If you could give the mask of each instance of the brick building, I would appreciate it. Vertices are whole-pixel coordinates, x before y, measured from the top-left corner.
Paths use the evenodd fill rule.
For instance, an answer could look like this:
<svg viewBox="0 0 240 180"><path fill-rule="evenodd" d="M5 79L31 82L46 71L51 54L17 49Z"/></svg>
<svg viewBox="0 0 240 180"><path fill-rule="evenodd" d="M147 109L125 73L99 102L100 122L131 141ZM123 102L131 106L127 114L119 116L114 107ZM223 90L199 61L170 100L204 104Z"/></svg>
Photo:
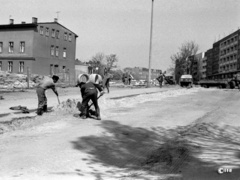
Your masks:
<svg viewBox="0 0 240 180"><path fill-rule="evenodd" d="M0 70L15 73L21 73L26 74L28 68L31 74L50 75L56 74L59 75L61 79L74 83L75 77L75 64L76 44L76 40L78 36L70 30L57 22L57 18L52 22L43 22L39 23L37 18L32 17L32 23L27 23L23 22L20 24L14 24L14 20L11 18L9 24L4 25L0 25Z"/></svg>

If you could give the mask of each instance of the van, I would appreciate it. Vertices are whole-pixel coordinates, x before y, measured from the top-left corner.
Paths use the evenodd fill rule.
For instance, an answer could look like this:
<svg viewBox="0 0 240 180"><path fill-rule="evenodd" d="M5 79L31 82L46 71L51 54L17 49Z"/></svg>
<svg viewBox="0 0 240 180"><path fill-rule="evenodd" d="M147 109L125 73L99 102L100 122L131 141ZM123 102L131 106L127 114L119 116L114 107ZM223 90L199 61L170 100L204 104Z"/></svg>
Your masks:
<svg viewBox="0 0 240 180"><path fill-rule="evenodd" d="M182 75L180 78L180 86L182 87L186 87L184 86L188 87L192 87L193 83L193 79L192 75Z"/></svg>

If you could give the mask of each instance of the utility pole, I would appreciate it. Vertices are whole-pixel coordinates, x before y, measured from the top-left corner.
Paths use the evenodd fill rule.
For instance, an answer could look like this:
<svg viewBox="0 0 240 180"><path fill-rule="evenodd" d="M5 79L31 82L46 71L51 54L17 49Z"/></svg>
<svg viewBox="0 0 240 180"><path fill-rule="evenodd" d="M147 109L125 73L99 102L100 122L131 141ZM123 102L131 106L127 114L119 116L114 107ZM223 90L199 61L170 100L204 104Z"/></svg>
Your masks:
<svg viewBox="0 0 240 180"><path fill-rule="evenodd" d="M152 48L152 36L153 22L153 10L154 0L152 0L151 16L151 20L150 35L150 41L149 56L149 65L148 70L149 70L148 74L148 78L147 87L150 87L151 81L151 62Z"/></svg>

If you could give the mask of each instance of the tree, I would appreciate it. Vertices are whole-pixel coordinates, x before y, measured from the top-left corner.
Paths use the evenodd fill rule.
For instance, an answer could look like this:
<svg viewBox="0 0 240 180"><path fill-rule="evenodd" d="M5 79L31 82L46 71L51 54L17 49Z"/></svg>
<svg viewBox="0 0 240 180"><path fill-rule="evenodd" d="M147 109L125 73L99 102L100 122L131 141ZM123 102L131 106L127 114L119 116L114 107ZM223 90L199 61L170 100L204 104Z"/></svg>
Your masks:
<svg viewBox="0 0 240 180"><path fill-rule="evenodd" d="M107 64L108 69L111 70L113 66L114 67L118 61L118 59L116 55L117 54L111 54L106 56Z"/></svg>
<svg viewBox="0 0 240 180"><path fill-rule="evenodd" d="M176 53L171 56L171 59L175 67L175 78L178 84L180 76L184 74L190 73L190 70L191 62L189 59L189 57L195 55L197 52L199 48L199 46L193 41L190 41L183 43L181 47L179 48L179 52Z"/></svg>
<svg viewBox="0 0 240 180"><path fill-rule="evenodd" d="M110 72L113 76L113 80L121 80L122 78L123 73L122 70L118 69L116 70L110 70Z"/></svg>
<svg viewBox="0 0 240 180"><path fill-rule="evenodd" d="M105 57L104 53L96 53L98 54L94 55L88 63L92 68L93 69L93 73L96 73L101 74L101 73L105 67L104 64L104 62L103 62L105 58Z"/></svg>

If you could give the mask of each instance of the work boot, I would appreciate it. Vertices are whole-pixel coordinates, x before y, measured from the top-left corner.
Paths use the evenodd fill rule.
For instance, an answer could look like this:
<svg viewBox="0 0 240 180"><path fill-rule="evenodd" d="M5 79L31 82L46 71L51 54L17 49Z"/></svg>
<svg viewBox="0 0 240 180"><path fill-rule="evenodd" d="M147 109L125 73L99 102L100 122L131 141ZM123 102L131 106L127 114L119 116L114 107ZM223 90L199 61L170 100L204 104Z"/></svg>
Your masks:
<svg viewBox="0 0 240 180"><path fill-rule="evenodd" d="M87 118L86 115L81 116L82 119L86 119Z"/></svg>
<svg viewBox="0 0 240 180"><path fill-rule="evenodd" d="M37 115L41 116L43 114L43 110L41 109L37 109L37 113L36 111Z"/></svg>
<svg viewBox="0 0 240 180"><path fill-rule="evenodd" d="M47 112L47 105L44 105L43 108L43 112Z"/></svg>

